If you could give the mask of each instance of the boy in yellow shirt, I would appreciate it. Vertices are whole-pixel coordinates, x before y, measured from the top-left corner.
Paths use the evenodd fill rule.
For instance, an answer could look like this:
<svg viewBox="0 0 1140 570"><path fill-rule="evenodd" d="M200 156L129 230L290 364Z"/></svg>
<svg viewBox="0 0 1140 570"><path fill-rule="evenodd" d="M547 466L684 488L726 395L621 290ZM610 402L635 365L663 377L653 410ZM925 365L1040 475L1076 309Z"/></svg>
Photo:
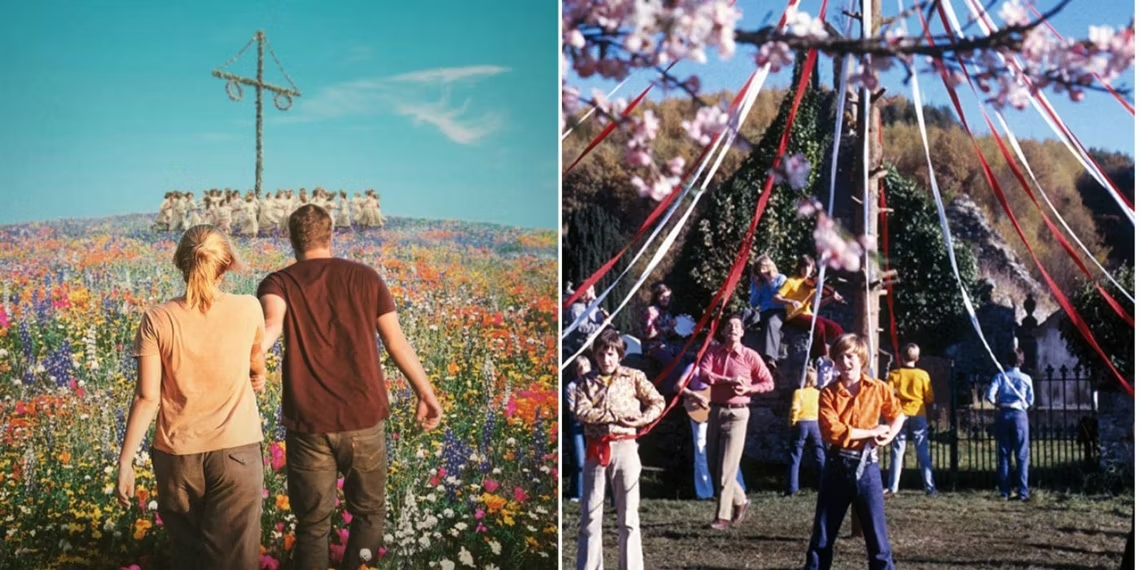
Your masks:
<svg viewBox="0 0 1140 570"><path fill-rule="evenodd" d="M819 405L819 390L817 386L816 371L809 369L799 389L794 391L789 416L789 424L792 428L792 436L789 453L789 470L787 496L795 495L799 489L799 468L805 445L807 444L814 458L818 489L818 476L822 473L824 460L824 449L818 421Z"/></svg>
<svg viewBox="0 0 1140 570"><path fill-rule="evenodd" d="M906 419L903 428L892 443L889 481L888 488L884 490L884 495L890 497L898 492L904 456L908 437L913 441L923 479L924 487L927 495L936 495L930 454L925 406L934 403L930 377L927 372L916 367L920 352L919 347L913 343L906 345L901 368L892 371L888 374L887 381L900 401Z"/></svg>

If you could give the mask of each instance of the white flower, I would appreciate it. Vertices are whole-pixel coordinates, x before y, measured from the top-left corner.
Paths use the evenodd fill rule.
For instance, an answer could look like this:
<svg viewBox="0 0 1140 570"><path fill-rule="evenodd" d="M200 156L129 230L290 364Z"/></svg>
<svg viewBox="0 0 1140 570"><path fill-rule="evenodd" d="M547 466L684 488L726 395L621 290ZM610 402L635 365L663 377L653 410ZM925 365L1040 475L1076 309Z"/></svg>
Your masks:
<svg viewBox="0 0 1140 570"><path fill-rule="evenodd" d="M511 446L515 446L517 442L515 438L511 437L506 440L506 445Z"/></svg>
<svg viewBox="0 0 1140 570"><path fill-rule="evenodd" d="M461 548L459 555L459 559L462 564L473 568L475 566L472 554L464 547Z"/></svg>
<svg viewBox="0 0 1140 570"><path fill-rule="evenodd" d="M418 541L419 545L423 548L428 548L431 543L430 539L428 535L423 535Z"/></svg>
<svg viewBox="0 0 1140 570"><path fill-rule="evenodd" d="M359 554L359 557L362 562L367 562L371 560L372 556L371 551L367 548L362 548Z"/></svg>
<svg viewBox="0 0 1140 570"><path fill-rule="evenodd" d="M497 541L493 539L488 541L488 543L493 554L498 555L501 553L501 544Z"/></svg>
<svg viewBox="0 0 1140 570"><path fill-rule="evenodd" d="M455 524L455 528L461 531L466 530L468 526L465 522L460 521Z"/></svg>
<svg viewBox="0 0 1140 570"><path fill-rule="evenodd" d="M148 510L153 511L157 510L157 501L155 500L151 500L147 505Z"/></svg>
<svg viewBox="0 0 1140 570"><path fill-rule="evenodd" d="M439 562L441 570L454 570L456 566L455 563L447 559L444 559Z"/></svg>

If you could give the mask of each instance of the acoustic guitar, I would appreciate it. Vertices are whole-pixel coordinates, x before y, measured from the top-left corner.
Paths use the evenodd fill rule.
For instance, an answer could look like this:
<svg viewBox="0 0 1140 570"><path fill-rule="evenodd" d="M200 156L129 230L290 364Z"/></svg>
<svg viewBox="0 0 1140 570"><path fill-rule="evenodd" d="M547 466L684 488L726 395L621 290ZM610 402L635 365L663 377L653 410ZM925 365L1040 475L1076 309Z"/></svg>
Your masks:
<svg viewBox="0 0 1140 570"><path fill-rule="evenodd" d="M704 423L708 421L710 411L709 407L701 407L699 403L693 398L689 397L683 397L683 405L686 412L692 420L698 423ZM710 386L704 389L694 392L705 397L706 402L710 396L711 390Z"/></svg>

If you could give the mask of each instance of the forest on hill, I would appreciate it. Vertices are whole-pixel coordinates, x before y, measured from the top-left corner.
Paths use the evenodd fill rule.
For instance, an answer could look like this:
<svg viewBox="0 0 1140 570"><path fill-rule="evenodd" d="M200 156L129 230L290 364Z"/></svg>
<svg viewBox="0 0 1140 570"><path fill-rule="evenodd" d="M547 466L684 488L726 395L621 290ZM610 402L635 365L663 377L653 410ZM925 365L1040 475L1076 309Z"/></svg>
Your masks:
<svg viewBox="0 0 1140 570"><path fill-rule="evenodd" d="M1036 292L1039 305L1048 312L1055 308L1038 270L988 183L969 137L949 107L924 107L934 169L946 204L981 217L982 225L992 229L985 238L959 231L954 237L976 256L976 277L997 281L999 300L1018 307L1025 293ZM630 184L630 170L625 163L625 138L619 130L563 176L563 281L573 282L588 276L629 241L658 203L639 197ZM1134 262L1134 230L1106 190L1098 185L1059 141L1023 139L1018 141L1041 188L1078 238L1110 272ZM740 133L746 142L731 149L710 183L710 194L699 205L677 243L695 240L710 241L709 218L716 218L717 194L726 190L751 157L753 170L771 162L760 144L773 125L791 94L785 89L762 90ZM1059 243L1005 161L992 136L976 138L1037 258L1068 296L1076 294L1088 281ZM896 183L914 187L916 207L933 208L927 166L912 103L903 96L886 96L879 102L883 126L884 163L894 171ZM700 154L700 146L685 134L682 122L695 114L697 103L687 96L643 102L638 111L651 110L662 120L654 157L661 162L680 155L689 165ZM816 164L810 191L827 203L826 171L835 106L834 91L817 84L809 91L817 104L807 107L815 120L816 144L828 146ZM1133 201L1134 193L1134 159L1128 155L1095 149L1095 141L1083 141L1117 186ZM694 258L677 244L655 271L652 280L684 281L703 270L693 268ZM578 126L563 142L563 169L570 165L606 123L592 119ZM718 101L727 106L733 94L725 92L704 98L707 103ZM1030 189L1046 215L1052 215L1030 180ZM766 251L765 237L759 237L755 251ZM788 189L777 185L774 200ZM1095 276L1099 273L1095 266L1082 259ZM616 272L612 272L600 284L607 286ZM643 288L638 301L648 300ZM776 216L772 206L764 216Z"/></svg>

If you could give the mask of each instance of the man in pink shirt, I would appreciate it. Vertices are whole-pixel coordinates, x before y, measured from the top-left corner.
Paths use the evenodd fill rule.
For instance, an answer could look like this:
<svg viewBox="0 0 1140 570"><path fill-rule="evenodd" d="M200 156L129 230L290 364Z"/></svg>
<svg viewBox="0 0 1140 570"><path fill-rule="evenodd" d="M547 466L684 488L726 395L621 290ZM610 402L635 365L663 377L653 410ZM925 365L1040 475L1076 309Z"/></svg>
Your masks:
<svg viewBox="0 0 1140 570"><path fill-rule="evenodd" d="M716 488L717 502L717 514L710 527L718 531L743 521L749 502L743 489L734 477L738 471L747 433L751 395L771 391L775 387L771 374L758 353L742 344L744 329L742 318L734 315L723 322L721 333L722 343L710 349L701 361L700 372L702 380L710 386L710 412L707 449L712 480Z"/></svg>

